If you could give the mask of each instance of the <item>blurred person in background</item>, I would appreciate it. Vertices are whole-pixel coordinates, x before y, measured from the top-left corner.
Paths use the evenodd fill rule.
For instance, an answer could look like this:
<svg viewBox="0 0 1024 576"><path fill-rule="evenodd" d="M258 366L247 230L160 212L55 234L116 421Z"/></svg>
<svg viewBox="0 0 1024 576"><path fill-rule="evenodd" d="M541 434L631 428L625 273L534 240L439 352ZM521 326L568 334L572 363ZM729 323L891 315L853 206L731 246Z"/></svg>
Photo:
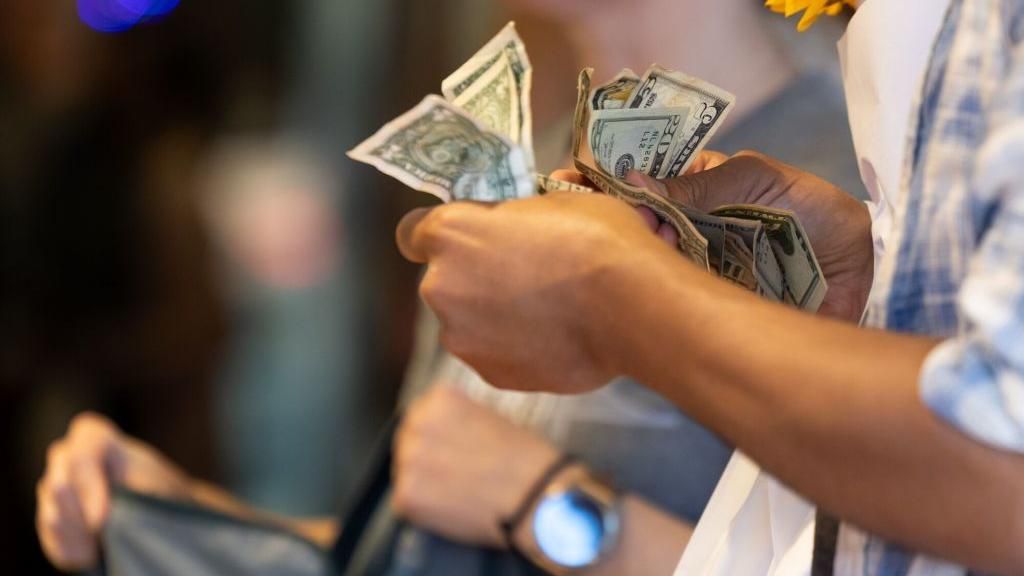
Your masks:
<svg viewBox="0 0 1024 576"><path fill-rule="evenodd" d="M275 144L284 127L300 133L303 126L292 112L315 86L287 95L292 52L283 42L298 18L288 2L247 6L231 1L210 6L184 1L165 20L116 35L99 34L79 20L75 2L39 3L16 0L3 4L0 26L0 317L0 440L12 463L1 484L12 497L3 499L3 546L18 567L37 574L46 566L28 528L34 515L34 489L47 445L59 436L75 413L88 408L110 414L132 434L151 442L198 475L220 480L246 479L237 487L266 505L288 510L333 509L344 479L339 468L351 451L336 438L356 444L360 436L343 430L374 425L374 405L382 421L394 400L375 405L362 398L344 404L356 378L345 378L346 348L357 358L377 343L371 340L341 341L345 330L360 330L374 320L349 314L351 298L339 290L337 262L310 266L316 274L259 284L259 278L280 279L281 250L312 251L312 259L323 262L337 254L337 173L318 171L328 160L309 166L316 155ZM221 191L235 202L211 201L206 184L217 167L231 170L245 163L222 161L230 134L241 134L258 166L244 165L239 170L275 175L284 196L276 197L259 187L239 200L238 189ZM262 436L251 433L240 447L246 406L261 405L260 387L269 379L291 386L292 397L274 397L275 415L259 414ZM289 226L306 229L316 241L289 247ZM299 470L285 482L249 462ZM227 257L245 250L255 235L259 247L236 260L210 258L215 246ZM216 205L244 225L226 225L206 208ZM234 262L255 260L254 268L269 274L245 276ZM252 305L271 290L267 286L284 287L265 306ZM397 375L379 380L381 389L396 389ZM246 378L250 393L231 398ZM322 410L322 417L300 407L302 401ZM269 438L289 445L275 452ZM365 419L337 417L346 410ZM240 355L251 360L238 369ZM271 153L277 163L261 163Z"/></svg>
<svg viewBox="0 0 1024 576"><path fill-rule="evenodd" d="M508 544L499 527L520 505L533 484L566 451L579 458L551 481L601 483L604 476L625 494L623 532L613 553L585 571L594 574L640 574L671 572L732 450L665 401L634 382L620 381L597 393L577 398L494 391L438 345L436 320L425 312L419 321L416 352L405 387L410 411L397 439L394 507L420 527L405 533L398 563L410 571L429 561L431 548L444 538L483 550ZM713 81L737 93L739 106L715 144L726 150L756 147L858 190L856 166L840 159L853 159L840 89L834 73L804 69L801 57L768 25L759 2L730 0L707 6L673 0L611 1L596 6L582 0L510 0L510 9L556 21L572 51L607 77L626 65L640 71L654 61ZM56 445L40 493L41 510L49 510L50 522L40 522L40 533L54 562L69 567L88 565L95 557L95 532L102 526L108 480L173 498L189 498L235 514L261 515L219 489L193 480L148 447L128 438L102 418L88 416L76 421L66 438ZM562 121L539 122L538 143L551 169L561 163L569 151L571 98L561 107L537 98L538 116ZM330 542L336 529L330 521L280 521L323 544ZM75 484L68 461L93 466L94 482ZM107 479L98 465L113 454L124 465ZM537 553L530 529L515 531L520 548ZM549 50L530 46L539 71ZM572 83L572 75L536 81Z"/></svg>
<svg viewBox="0 0 1024 576"><path fill-rule="evenodd" d="M239 33L214 34L197 19L185 19L144 37L103 37L78 22L73 2L14 1L4 2L0 22L0 254L0 416L5 454L11 458L4 476L4 528L18 527L2 540L6 558L28 574L46 570L38 548L26 530L33 516L33 489L47 443L60 434L70 416L88 406L115 413L128 429L156 442L191 468L214 475L209 409L210 384L216 365L223 326L214 282L205 268L202 224L188 202L190 168L218 122L229 93L225 60L234 60L233 51L215 39L243 50L246 44Z"/></svg>
<svg viewBox="0 0 1024 576"><path fill-rule="evenodd" d="M244 499L289 514L315 514L334 509L343 478L343 468L357 440L355 415L368 408L357 401L359 390L355 373L365 366L356 360L360 346L353 343L354 316L346 314L352 303L343 264L337 183L311 149L268 136L236 136L222 139L207 157L201 207L214 240L230 325L225 353L213 396L220 457L230 485Z"/></svg>
<svg viewBox="0 0 1024 576"><path fill-rule="evenodd" d="M418 86L411 74L393 74L395 56L413 26L391 0L368 3L303 0L288 3L291 18L278 26L289 39L285 67L290 71L277 110L279 120L271 134L226 134L206 159L203 208L215 240L230 316L230 335L215 397L215 419L228 486L246 501L283 513L301 515L332 513L349 490L354 473L365 459L374 435L394 408L408 346L400 336L413 318L405 301L412 299L412 270L396 257L390 237L381 227L408 205L392 205L398 194L353 194L378 184L379 177L350 171L341 154L384 117L391 99L400 97L399 85Z"/></svg>

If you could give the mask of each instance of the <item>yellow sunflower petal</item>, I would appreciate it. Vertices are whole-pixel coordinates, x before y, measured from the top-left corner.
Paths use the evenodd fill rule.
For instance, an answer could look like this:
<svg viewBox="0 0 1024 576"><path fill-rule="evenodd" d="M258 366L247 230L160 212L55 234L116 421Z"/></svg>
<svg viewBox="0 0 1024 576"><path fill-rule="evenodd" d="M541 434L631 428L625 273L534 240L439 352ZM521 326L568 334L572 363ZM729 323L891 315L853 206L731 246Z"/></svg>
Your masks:
<svg viewBox="0 0 1024 576"><path fill-rule="evenodd" d="M805 31L811 27L817 20L821 14L825 11L827 0L809 0L807 3L808 5L802 17L797 26L797 30L801 32Z"/></svg>
<svg viewBox="0 0 1024 576"><path fill-rule="evenodd" d="M812 11L806 11L801 18L797 26L797 32L803 32L809 29L817 20L821 13L810 12Z"/></svg>
<svg viewBox="0 0 1024 576"><path fill-rule="evenodd" d="M807 9L812 2L812 0L786 0L785 15L788 18L803 10Z"/></svg>
<svg viewBox="0 0 1024 576"><path fill-rule="evenodd" d="M822 14L834 16L842 12L846 5L856 10L857 0L765 0L765 6L773 12L784 14L788 18L802 11L804 12L797 26L798 31L804 31L811 27Z"/></svg>

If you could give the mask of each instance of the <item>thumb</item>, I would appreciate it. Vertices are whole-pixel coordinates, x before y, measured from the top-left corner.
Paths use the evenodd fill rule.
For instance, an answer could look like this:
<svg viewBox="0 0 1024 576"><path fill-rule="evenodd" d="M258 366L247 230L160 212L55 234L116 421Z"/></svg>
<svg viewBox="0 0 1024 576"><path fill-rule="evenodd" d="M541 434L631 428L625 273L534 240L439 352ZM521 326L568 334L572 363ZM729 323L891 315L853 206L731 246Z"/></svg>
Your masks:
<svg viewBox="0 0 1024 576"><path fill-rule="evenodd" d="M428 259L427 247L421 233L421 226L423 222L432 212L435 208L417 208L406 214L399 223L396 229L396 240L400 253L407 259L415 263L426 263Z"/></svg>
<svg viewBox="0 0 1024 576"><path fill-rule="evenodd" d="M112 455L119 450L120 434L116 427L106 419L98 415L87 413L77 416L72 425L69 441L74 456L73 481L79 491L84 519L91 532L98 533L106 522L110 504L110 478L109 463Z"/></svg>
<svg viewBox="0 0 1024 576"><path fill-rule="evenodd" d="M627 183L647 190L694 208L703 209L710 190L714 189L711 180L722 180L712 174L716 169L670 179L660 180L636 171L630 173L626 178Z"/></svg>
<svg viewBox="0 0 1024 576"><path fill-rule="evenodd" d="M645 189L664 197L669 197L669 191L664 182L638 171L634 170L628 173L625 178L626 183L636 187Z"/></svg>
<svg viewBox="0 0 1024 576"><path fill-rule="evenodd" d="M427 208L415 209L406 214L399 223L396 230L396 240L400 251L404 257L415 263L428 263L444 244L440 240L443 231L455 228L472 228L477 216L496 206L496 203L479 201L464 200Z"/></svg>
<svg viewBox="0 0 1024 576"><path fill-rule="evenodd" d="M667 197L687 206L704 211L709 211L722 205L748 203L752 197L757 196L757 190L764 185L768 166L760 156L752 154L746 154L733 157L717 166L706 170L666 180L657 180L646 175L634 172L627 176L627 182Z"/></svg>

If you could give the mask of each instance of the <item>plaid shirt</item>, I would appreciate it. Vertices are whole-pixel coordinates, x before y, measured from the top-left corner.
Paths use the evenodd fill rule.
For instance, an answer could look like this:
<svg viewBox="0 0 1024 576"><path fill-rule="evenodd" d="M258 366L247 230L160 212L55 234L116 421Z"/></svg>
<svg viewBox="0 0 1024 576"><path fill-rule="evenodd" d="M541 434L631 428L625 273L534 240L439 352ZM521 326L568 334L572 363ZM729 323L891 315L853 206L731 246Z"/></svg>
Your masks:
<svg viewBox="0 0 1024 576"><path fill-rule="evenodd" d="M903 195L894 208L895 227L889 251L882 260L868 308L867 323L885 329L946 338L928 357L919 379L922 398L935 413L975 440L1010 451L1024 452L1024 41L1024 0L953 0L933 49L904 162ZM910 576L964 574L967 570L907 551L845 524L839 528L834 573L839 576Z"/></svg>

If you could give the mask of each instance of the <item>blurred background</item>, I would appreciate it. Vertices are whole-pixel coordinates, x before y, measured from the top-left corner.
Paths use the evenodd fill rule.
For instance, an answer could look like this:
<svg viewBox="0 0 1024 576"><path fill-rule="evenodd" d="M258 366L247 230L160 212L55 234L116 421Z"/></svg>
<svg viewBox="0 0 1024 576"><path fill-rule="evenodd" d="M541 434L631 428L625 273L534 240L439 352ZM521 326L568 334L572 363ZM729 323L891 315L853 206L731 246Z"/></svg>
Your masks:
<svg viewBox="0 0 1024 576"><path fill-rule="evenodd" d="M118 0L0 0L0 457L0 552L20 574L47 574L33 529L34 485L42 471L46 445L63 433L71 416L85 408L106 414L128 432L156 445L193 475L225 484L251 502L290 514L330 514L343 502L375 435L393 409L407 361L415 317L417 269L401 259L393 243L394 226L407 209L432 201L344 157L344 152L420 99L512 17L533 55L535 124L556 125L575 102L575 75L583 63L556 17L524 0L354 1L285 0L151 1L151 18L119 20L101 8ZM810 66L833 66L830 37L799 40L794 52Z"/></svg>

